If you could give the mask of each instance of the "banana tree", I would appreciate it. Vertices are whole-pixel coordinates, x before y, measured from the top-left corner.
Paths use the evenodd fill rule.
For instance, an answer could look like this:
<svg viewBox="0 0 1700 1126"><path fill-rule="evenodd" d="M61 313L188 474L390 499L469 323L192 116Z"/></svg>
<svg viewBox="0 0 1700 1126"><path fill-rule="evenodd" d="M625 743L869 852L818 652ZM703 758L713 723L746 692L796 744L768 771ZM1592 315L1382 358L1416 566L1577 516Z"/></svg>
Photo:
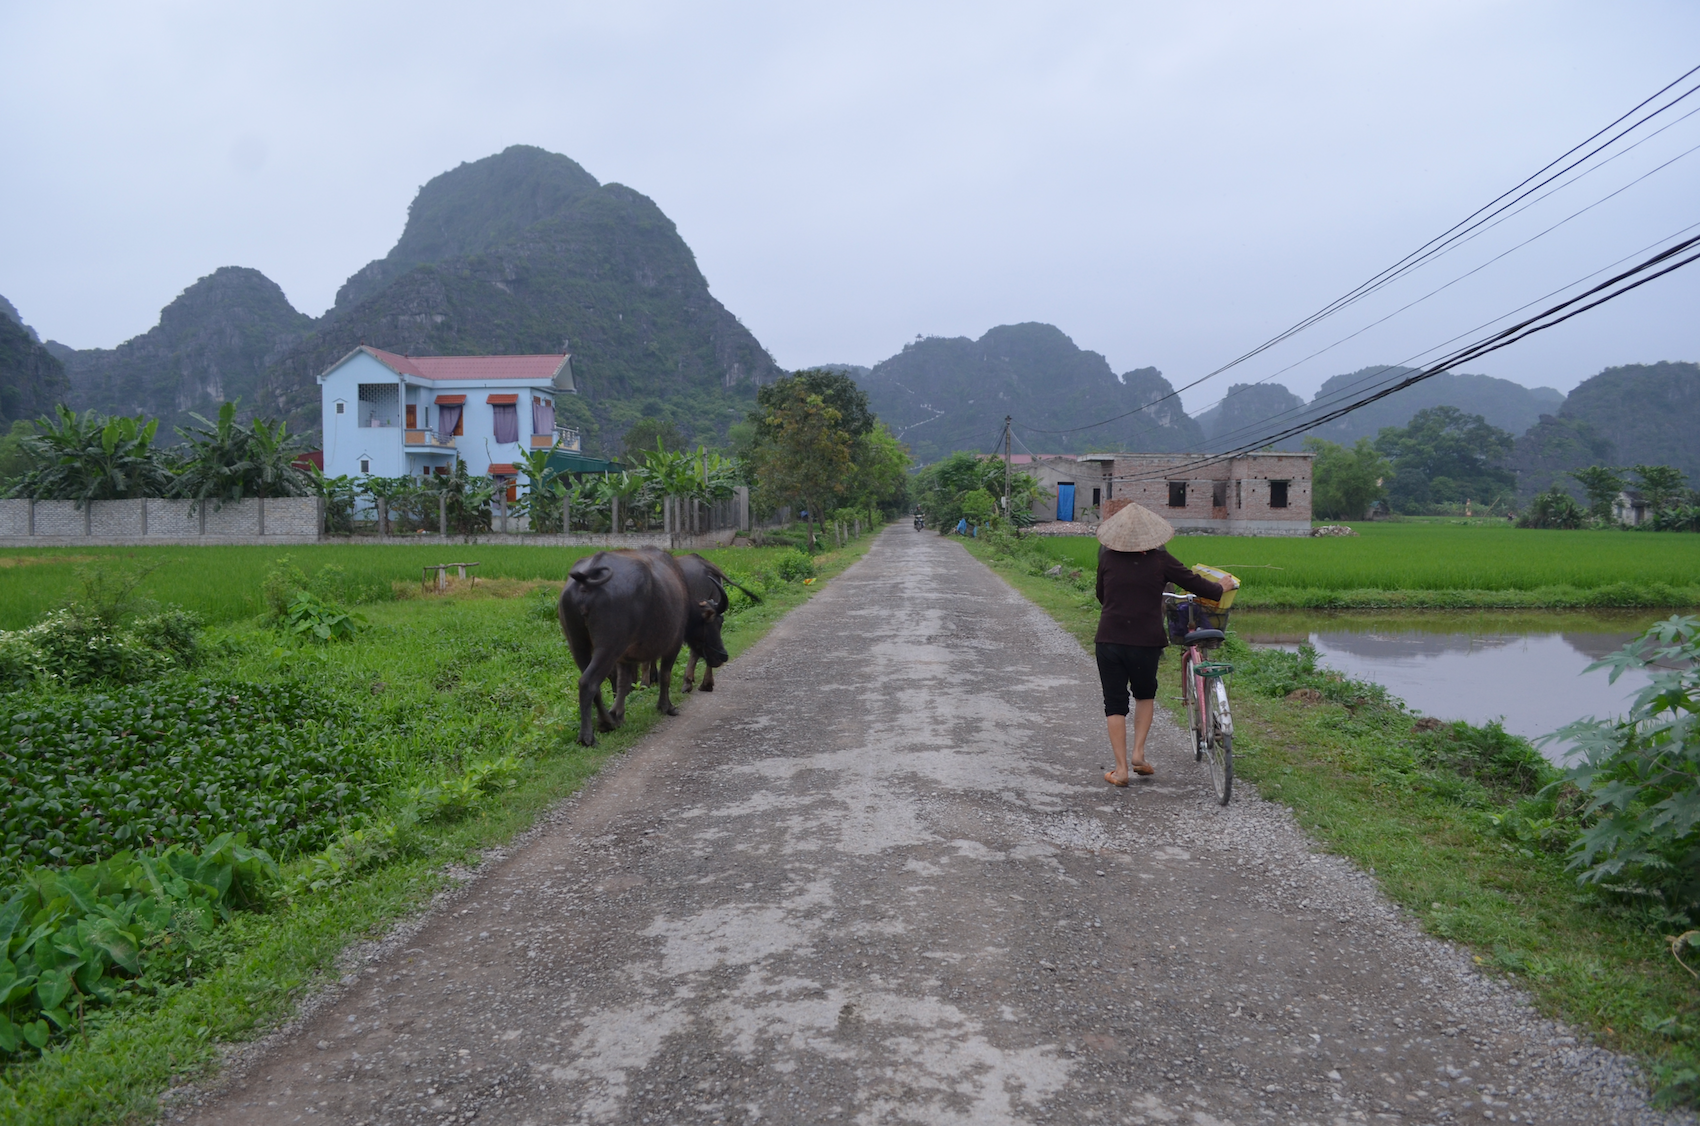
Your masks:
<svg viewBox="0 0 1700 1126"><path fill-rule="evenodd" d="M36 433L21 442L32 467L9 491L8 495L44 500L75 500L80 508L91 501L166 495L171 485L170 474L153 443L159 422L121 416L101 417L92 410L79 415L60 404L56 409L56 419L42 418Z"/></svg>

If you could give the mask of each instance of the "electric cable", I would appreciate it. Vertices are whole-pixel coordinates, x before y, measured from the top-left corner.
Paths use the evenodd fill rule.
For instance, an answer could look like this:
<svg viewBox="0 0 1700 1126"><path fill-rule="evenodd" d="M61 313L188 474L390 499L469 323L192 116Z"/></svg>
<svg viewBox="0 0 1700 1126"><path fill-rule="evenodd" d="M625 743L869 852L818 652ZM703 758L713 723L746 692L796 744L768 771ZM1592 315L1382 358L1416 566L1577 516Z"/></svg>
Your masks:
<svg viewBox="0 0 1700 1126"><path fill-rule="evenodd" d="M1214 370L1134 410L1079 427L1051 430L1028 427L1033 432L1063 434L1094 428L1136 414L1218 376L1360 300L1435 257L1542 188L1579 166L1700 90L1700 84L1691 87L1550 175L1546 174L1699 71L1697 65L1515 185L1382 271L1277 335Z"/></svg>
<svg viewBox="0 0 1700 1126"><path fill-rule="evenodd" d="M1460 349L1406 377L1342 407L1223 452L1166 468L1162 474L1143 475L1133 474L1113 479L1133 481L1157 479L1180 471L1224 461L1326 423L1458 365L1506 347L1551 328L1627 294L1700 259L1700 252L1677 258L1700 245L1700 235L1677 242L1634 267L1518 323Z"/></svg>

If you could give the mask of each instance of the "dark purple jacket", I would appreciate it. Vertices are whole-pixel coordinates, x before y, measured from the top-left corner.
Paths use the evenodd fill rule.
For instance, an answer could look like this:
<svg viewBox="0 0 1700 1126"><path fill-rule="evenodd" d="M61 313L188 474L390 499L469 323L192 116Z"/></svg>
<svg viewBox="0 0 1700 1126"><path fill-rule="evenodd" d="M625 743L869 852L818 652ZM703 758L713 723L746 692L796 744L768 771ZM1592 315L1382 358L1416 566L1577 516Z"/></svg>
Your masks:
<svg viewBox="0 0 1700 1126"><path fill-rule="evenodd" d="M1168 643L1162 612L1162 593L1169 582L1201 597L1216 600L1222 598L1223 588L1192 571L1161 547L1145 552L1119 552L1101 546L1098 553L1096 592L1102 608L1095 642L1160 648Z"/></svg>

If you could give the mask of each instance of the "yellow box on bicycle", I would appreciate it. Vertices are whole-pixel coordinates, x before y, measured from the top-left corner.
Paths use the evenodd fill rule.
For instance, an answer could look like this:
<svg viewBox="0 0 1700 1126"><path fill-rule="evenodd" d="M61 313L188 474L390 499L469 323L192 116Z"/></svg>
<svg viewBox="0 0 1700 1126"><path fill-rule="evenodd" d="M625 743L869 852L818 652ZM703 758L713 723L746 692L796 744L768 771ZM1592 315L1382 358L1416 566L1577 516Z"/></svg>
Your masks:
<svg viewBox="0 0 1700 1126"><path fill-rule="evenodd" d="M1195 564L1190 569L1210 581L1226 587L1229 580L1238 581L1230 573L1222 569L1201 564ZM1200 603L1206 608L1227 611L1232 605L1238 588L1225 590L1222 598L1218 601L1200 598Z"/></svg>

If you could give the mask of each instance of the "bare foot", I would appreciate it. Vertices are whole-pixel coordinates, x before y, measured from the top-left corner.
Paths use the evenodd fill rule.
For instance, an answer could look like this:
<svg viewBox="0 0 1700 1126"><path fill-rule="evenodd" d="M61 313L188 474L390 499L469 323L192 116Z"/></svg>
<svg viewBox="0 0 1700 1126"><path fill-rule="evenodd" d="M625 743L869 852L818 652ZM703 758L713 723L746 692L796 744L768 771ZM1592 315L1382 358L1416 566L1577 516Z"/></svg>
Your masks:
<svg viewBox="0 0 1700 1126"><path fill-rule="evenodd" d="M1104 780L1111 785L1121 787L1125 787L1129 785L1129 779L1124 775L1118 777L1116 773L1112 771L1104 773Z"/></svg>

